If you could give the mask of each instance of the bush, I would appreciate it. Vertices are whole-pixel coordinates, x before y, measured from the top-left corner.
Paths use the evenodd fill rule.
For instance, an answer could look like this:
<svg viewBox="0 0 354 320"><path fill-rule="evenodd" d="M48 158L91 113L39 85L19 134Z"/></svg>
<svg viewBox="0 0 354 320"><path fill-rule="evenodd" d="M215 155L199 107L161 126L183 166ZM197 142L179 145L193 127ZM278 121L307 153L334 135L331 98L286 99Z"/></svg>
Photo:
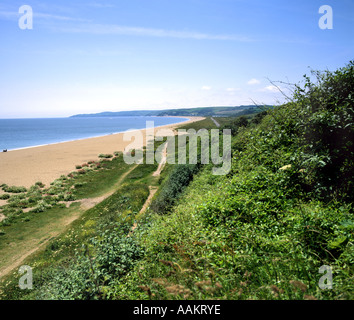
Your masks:
<svg viewBox="0 0 354 320"><path fill-rule="evenodd" d="M7 200L11 197L10 196L9 194L3 194L1 195L0 196L0 200Z"/></svg>
<svg viewBox="0 0 354 320"><path fill-rule="evenodd" d="M294 101L298 106L298 122L297 126L303 139L304 153L303 159L309 166L309 173L313 176L311 189L326 197L335 195L352 201L354 197L353 186L354 178L354 84L354 60L347 65L333 72L328 71L322 72L312 70L312 74L316 77L317 83L313 83L306 75L304 87L296 86Z"/></svg>
<svg viewBox="0 0 354 320"><path fill-rule="evenodd" d="M3 188L4 191L10 193L23 193L27 191L28 190L24 187L9 186L5 185L4 185Z"/></svg>
<svg viewBox="0 0 354 320"><path fill-rule="evenodd" d="M79 188L87 184L87 182L78 182L74 184L74 188Z"/></svg>
<svg viewBox="0 0 354 320"><path fill-rule="evenodd" d="M99 238L93 238L89 241L89 245L84 245L81 251L77 251L75 262L69 268L57 270L49 284L47 283L41 290L44 299L103 299L109 290L110 282L117 281L134 267L136 261L142 257L142 251L134 239L123 234L121 228L113 230L108 230L102 233Z"/></svg>
<svg viewBox="0 0 354 320"><path fill-rule="evenodd" d="M39 200L41 201L38 201L37 205L31 210L31 212L38 213L43 212L52 207L52 205L43 200Z"/></svg>
<svg viewBox="0 0 354 320"><path fill-rule="evenodd" d="M242 127L246 127L250 124L249 123L248 119L244 116L239 116L241 117L236 117L232 122L226 125L225 125L220 129L231 129L231 132L233 136L236 136L239 131L240 128Z"/></svg>
<svg viewBox="0 0 354 320"><path fill-rule="evenodd" d="M98 158L99 157L100 158L104 158L109 159L107 158L111 158L114 156L111 154L99 154Z"/></svg>
<svg viewBox="0 0 354 320"><path fill-rule="evenodd" d="M35 186L39 186L37 187L42 188L46 186L41 182L39 181L35 183Z"/></svg>
<svg viewBox="0 0 354 320"><path fill-rule="evenodd" d="M171 173L169 177L167 182L161 187L161 191L153 201L151 204L150 208L154 211L158 213L165 213L170 210L173 205L180 195L184 189L190 182L193 178L194 174L198 172L200 167L199 165L186 164L180 165L175 165L174 169Z"/></svg>

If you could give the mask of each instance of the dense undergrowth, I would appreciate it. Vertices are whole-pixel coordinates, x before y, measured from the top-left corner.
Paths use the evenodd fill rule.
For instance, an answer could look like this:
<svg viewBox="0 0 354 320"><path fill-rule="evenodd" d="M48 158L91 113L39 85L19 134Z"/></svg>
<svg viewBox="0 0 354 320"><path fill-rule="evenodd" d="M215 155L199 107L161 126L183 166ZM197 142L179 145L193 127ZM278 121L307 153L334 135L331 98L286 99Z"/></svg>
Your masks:
<svg viewBox="0 0 354 320"><path fill-rule="evenodd" d="M233 141L233 161L231 173L222 177L212 176L208 167L198 174L170 213L162 215L151 212L135 235L145 252L144 257L131 272L122 279L116 279L116 283L112 288L116 299L350 299L354 297L353 265L354 259L353 238L354 224L352 203L353 159L353 115L354 67L352 62L336 72L315 73L317 81L315 85L306 76L304 88L296 87L292 101L267 112L261 121L247 121L237 127L237 133ZM321 266L328 266L329 273L323 273Z"/></svg>
<svg viewBox="0 0 354 320"><path fill-rule="evenodd" d="M232 146L232 166L230 172L223 176L212 175L212 164L192 167L187 165L169 165L160 182L161 188L146 214L141 217L133 233L131 227L142 202L137 199L148 197L147 186L138 181L91 210L85 221L77 222L81 237L68 262L65 254L57 268L48 268L35 289L26 296L12 285L6 297L13 298L17 295L30 299L240 299L354 299L353 267L354 257L353 241L354 223L352 203L353 198L353 145L354 65L351 61L348 65L334 72L314 72L316 84L306 77L303 86L295 85L293 97L288 103L267 111L256 117L239 119L234 122L220 119L224 128L231 127L233 131ZM50 266L53 253L62 248L68 234L61 237L41 259L42 267L46 264ZM320 270L327 265L327 274ZM70 243L76 238L73 232Z"/></svg>

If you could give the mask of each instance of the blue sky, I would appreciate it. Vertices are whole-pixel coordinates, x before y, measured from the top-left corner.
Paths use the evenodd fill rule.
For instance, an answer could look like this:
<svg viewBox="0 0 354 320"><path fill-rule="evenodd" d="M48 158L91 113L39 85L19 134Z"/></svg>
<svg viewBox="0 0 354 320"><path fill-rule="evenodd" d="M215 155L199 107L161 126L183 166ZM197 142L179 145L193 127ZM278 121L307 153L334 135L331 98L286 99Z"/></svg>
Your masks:
<svg viewBox="0 0 354 320"><path fill-rule="evenodd" d="M215 106L231 106L256 103L271 104L281 102L283 98L269 80L299 83L303 75L310 73L310 68L336 70L354 58L354 0L323 1L309 0L155 0L59 0L44 1L38 0L0 0L0 118L41 117L60 117L80 113L111 111ZM29 5L33 10L33 30L23 30L19 28L19 8L23 5ZM322 15L318 9L323 5L330 5L333 10L333 29L322 30L317 23ZM286 91L285 85L279 84Z"/></svg>

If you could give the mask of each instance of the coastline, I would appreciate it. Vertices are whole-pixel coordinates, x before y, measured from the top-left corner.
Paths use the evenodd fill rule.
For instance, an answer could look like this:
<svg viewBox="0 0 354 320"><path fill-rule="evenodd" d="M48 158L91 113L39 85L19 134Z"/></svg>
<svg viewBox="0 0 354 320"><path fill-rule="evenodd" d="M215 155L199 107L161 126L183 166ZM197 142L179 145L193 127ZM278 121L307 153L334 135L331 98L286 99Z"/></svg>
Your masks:
<svg viewBox="0 0 354 320"><path fill-rule="evenodd" d="M134 131L146 129L144 128L138 128L130 129L123 131L112 132L108 133L90 136L79 138L75 138L73 139L54 142L28 146L24 147L16 148L8 148L7 151L15 151L20 150L45 146L52 145L74 141L76 141L94 138L102 137L114 134L116 134ZM168 124L155 127L156 128L173 125L178 125L184 123L185 123L191 119L197 117L176 116L151 116L153 117L157 117L161 118L165 117L170 118L177 118L181 119L182 118L187 119L186 121L182 121L177 123ZM139 117L145 117L143 116L136 116ZM1 149L0 152L2 151Z"/></svg>
<svg viewBox="0 0 354 320"><path fill-rule="evenodd" d="M125 147L132 143L131 141L123 141L123 135L128 132L139 131L143 133L144 140L143 145L145 145L145 134L146 128L142 129L131 130L95 137L73 140L43 145L10 150L5 153L0 151L0 185L5 184L13 186L23 186L27 188L40 181L47 185L62 175L66 175L75 170L75 166L91 160L97 160L100 153L107 153L111 154L116 151L124 151ZM155 127L154 130L170 129L175 130L178 126L204 119L204 117L185 117L187 121Z"/></svg>

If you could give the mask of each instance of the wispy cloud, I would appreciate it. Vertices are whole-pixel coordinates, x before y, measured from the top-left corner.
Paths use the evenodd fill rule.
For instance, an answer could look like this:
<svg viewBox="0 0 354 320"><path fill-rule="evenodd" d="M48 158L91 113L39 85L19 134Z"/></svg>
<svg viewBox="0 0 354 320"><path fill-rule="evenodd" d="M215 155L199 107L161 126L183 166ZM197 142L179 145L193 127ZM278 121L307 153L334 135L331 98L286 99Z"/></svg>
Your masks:
<svg viewBox="0 0 354 320"><path fill-rule="evenodd" d="M0 18L10 19L14 19L18 17L20 15L16 12L6 11L0 11Z"/></svg>
<svg viewBox="0 0 354 320"><path fill-rule="evenodd" d="M45 20L60 21L83 22L90 22L90 20L75 17L59 15L44 13L34 11L33 13L33 17L39 19ZM21 15L19 12L9 11L0 11L0 18L6 19L9 20L14 20L18 19Z"/></svg>
<svg viewBox="0 0 354 320"><path fill-rule="evenodd" d="M261 89L260 91L265 92L278 92L280 91L278 87L273 85L268 85L270 86L267 86Z"/></svg>
<svg viewBox="0 0 354 320"><path fill-rule="evenodd" d="M182 31L162 29L142 27L128 26L115 25L99 24L81 24L81 25L66 27L61 27L56 31L75 33L84 33L102 35L118 35L141 36L151 37L170 38L190 39L207 40L228 40L232 41L249 42L253 40L245 36L232 35L218 34L211 34L194 31Z"/></svg>
<svg viewBox="0 0 354 320"><path fill-rule="evenodd" d="M202 85L201 90L205 91L209 91L213 88L210 86L203 86Z"/></svg>
<svg viewBox="0 0 354 320"><path fill-rule="evenodd" d="M82 33L98 35L121 35L146 37L169 38L204 40L218 40L244 42L253 42L255 40L247 36L234 34L214 34L188 30L172 30L164 28L154 28L135 26L130 26L111 24L107 24L91 23L93 20L84 19L70 15L63 15L34 11L33 12L33 18L37 19L41 22L46 22L46 26L55 32L70 33ZM18 12L14 11L0 9L0 19L15 20L22 16ZM87 5L98 8L110 8L115 6L108 3L101 3L93 1ZM59 24L54 22L69 22L65 24L61 23ZM49 24L52 20L53 24Z"/></svg>
<svg viewBox="0 0 354 320"><path fill-rule="evenodd" d="M40 18L49 20L53 19L51 20L71 21L82 22L89 22L90 20L80 18L65 16L57 15L42 13L38 13L34 12L33 16L35 17L33 18Z"/></svg>
<svg viewBox="0 0 354 320"><path fill-rule="evenodd" d="M249 85L253 85L260 84L260 80L254 78L250 80L246 83Z"/></svg>

